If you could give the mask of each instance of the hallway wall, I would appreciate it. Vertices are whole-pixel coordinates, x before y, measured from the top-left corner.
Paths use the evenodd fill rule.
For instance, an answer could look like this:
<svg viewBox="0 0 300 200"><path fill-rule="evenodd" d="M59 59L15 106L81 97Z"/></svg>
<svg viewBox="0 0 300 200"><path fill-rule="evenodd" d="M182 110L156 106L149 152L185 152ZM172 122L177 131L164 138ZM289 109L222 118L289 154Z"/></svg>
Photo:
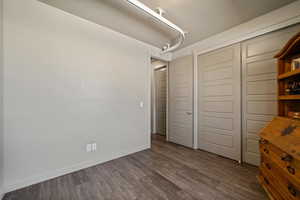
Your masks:
<svg viewBox="0 0 300 200"><path fill-rule="evenodd" d="M165 66L169 63L166 62L161 60L156 60L151 62L151 71L152 76L151 81L152 82L151 85L151 132L153 133L157 133L156 114L156 99L155 82L155 69Z"/></svg>
<svg viewBox="0 0 300 200"><path fill-rule="evenodd" d="M161 135L166 135L167 121L167 73L167 69L166 67L162 69L156 69L154 73L155 83L155 94L156 108L155 106L156 114L156 133L160 134Z"/></svg>

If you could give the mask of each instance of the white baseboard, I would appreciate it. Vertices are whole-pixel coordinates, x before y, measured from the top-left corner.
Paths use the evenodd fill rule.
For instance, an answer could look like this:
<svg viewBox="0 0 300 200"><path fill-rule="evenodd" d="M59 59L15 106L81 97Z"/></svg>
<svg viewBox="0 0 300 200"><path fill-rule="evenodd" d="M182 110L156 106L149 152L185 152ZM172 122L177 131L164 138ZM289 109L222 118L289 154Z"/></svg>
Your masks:
<svg viewBox="0 0 300 200"><path fill-rule="evenodd" d="M114 155L109 158L105 158L97 160L93 160L80 163L75 165L52 171L42 174L31 177L24 180L21 180L17 182L8 184L4 186L4 192L6 193L10 192L26 187L45 181L62 176L68 174L87 168L106 162L112 160L132 154L141 151L151 148L147 144L146 146L142 146L128 151L119 153ZM0 192L0 196L1 198L1 194Z"/></svg>

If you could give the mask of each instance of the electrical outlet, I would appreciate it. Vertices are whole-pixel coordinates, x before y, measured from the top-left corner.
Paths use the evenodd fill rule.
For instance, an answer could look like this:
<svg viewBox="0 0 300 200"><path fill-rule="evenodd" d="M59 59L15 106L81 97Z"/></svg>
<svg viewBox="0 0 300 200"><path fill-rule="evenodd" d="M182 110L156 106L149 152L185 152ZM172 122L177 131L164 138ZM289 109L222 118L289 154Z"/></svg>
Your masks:
<svg viewBox="0 0 300 200"><path fill-rule="evenodd" d="M97 151L97 143L93 143L92 146L92 150L93 152Z"/></svg>
<svg viewBox="0 0 300 200"><path fill-rule="evenodd" d="M92 152L92 144L87 144L86 147L86 152Z"/></svg>

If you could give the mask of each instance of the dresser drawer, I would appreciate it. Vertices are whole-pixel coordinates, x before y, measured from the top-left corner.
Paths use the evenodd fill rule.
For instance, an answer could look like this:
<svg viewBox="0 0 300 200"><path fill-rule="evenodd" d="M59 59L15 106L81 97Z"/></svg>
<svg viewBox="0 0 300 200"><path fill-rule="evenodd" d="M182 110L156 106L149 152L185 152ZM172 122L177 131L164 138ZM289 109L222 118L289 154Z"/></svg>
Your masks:
<svg viewBox="0 0 300 200"><path fill-rule="evenodd" d="M284 175L296 185L300 188L300 161L296 160L291 156L282 151L278 148L264 140L260 140L260 151L262 155L266 157L276 164L283 172Z"/></svg>
<svg viewBox="0 0 300 200"><path fill-rule="evenodd" d="M264 177L262 173L260 173L257 178L258 178L259 183L260 183L268 195L271 200L284 200L284 199L280 194L276 188L275 188L271 185L269 180L268 179Z"/></svg>
<svg viewBox="0 0 300 200"><path fill-rule="evenodd" d="M265 156L262 156L260 168L261 173L269 182L277 191L277 192L281 194L282 197L287 200L300 200L300 192L299 187L298 187L292 183L289 179L285 177L282 171L278 166L278 165Z"/></svg>

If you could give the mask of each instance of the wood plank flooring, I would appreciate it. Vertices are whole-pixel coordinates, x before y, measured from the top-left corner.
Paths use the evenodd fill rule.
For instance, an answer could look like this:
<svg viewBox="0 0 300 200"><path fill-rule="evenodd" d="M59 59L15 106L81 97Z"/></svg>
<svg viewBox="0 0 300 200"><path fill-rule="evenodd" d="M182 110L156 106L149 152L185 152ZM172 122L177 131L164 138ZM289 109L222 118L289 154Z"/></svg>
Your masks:
<svg viewBox="0 0 300 200"><path fill-rule="evenodd" d="M160 137L154 137L151 150L147 150L140 152L118 159L51 180L16 191L10 193L5 196L4 200L168 200L254 200L261 200L268 199L255 178L259 170L255 167L247 165L240 166L237 162L202 151L196 151L175 144L167 143Z"/></svg>

